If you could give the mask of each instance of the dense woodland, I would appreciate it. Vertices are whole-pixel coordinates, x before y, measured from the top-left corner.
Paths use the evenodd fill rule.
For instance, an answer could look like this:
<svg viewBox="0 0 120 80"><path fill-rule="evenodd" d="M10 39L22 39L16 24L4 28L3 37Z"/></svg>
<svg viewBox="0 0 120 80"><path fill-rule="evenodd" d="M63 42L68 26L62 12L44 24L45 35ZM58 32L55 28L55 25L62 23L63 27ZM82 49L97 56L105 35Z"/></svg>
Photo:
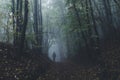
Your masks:
<svg viewBox="0 0 120 80"><path fill-rule="evenodd" d="M120 80L120 23L120 0L0 0L0 80Z"/></svg>

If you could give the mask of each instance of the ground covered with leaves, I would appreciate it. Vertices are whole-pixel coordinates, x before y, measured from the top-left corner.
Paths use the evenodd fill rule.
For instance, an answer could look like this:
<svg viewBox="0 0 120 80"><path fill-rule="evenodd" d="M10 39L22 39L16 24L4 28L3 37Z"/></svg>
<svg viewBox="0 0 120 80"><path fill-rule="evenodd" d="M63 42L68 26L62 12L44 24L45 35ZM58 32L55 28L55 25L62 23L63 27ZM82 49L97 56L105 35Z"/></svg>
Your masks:
<svg viewBox="0 0 120 80"><path fill-rule="evenodd" d="M27 53L26 51L26 56L23 56L21 60L15 59L14 59L12 55L15 55L13 54L14 50L12 46L13 45L8 44L0 43L0 80L35 80L41 75L45 72L46 72L47 69L49 69L49 66L52 62L46 58L43 57L37 54L33 53L29 53L29 55L27 55L28 51Z"/></svg>
<svg viewBox="0 0 120 80"><path fill-rule="evenodd" d="M108 48L110 45L102 51L102 55L103 63L98 65L82 66L73 62L67 60L63 62L57 62L55 63L51 61L45 57L41 56L37 54L32 54L35 53L31 51L26 52L26 54L29 53L29 55L24 56L23 55L22 60L19 60L12 58L11 54L12 55L14 50L12 46L13 45L8 44L0 43L0 80L120 80L120 49L119 45L117 46Z"/></svg>

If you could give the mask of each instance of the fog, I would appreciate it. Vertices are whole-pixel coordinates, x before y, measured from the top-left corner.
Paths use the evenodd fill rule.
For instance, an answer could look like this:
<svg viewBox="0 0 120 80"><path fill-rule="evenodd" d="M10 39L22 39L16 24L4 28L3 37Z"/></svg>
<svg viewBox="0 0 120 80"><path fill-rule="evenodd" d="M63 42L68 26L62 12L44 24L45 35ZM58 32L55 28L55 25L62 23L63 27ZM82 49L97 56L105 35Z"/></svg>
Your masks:
<svg viewBox="0 0 120 80"><path fill-rule="evenodd" d="M58 62L62 61L61 60L59 48L57 43L56 43L52 45L49 50L49 55L48 55L51 60L53 60L53 54L55 51L56 56L56 60L54 61Z"/></svg>
<svg viewBox="0 0 120 80"><path fill-rule="evenodd" d="M44 0L43 3L43 18L44 32L45 32L44 35L43 42L44 42L43 44L49 43L46 45L50 46L48 48L48 55L51 60L53 60L53 54L55 51L56 55L56 62L58 62L63 61L66 56L65 56L67 52L66 47L65 37L64 33L64 29L63 25L65 25L64 22L65 24L65 19L62 17L64 17L66 13L65 12L65 3L63 3L63 0ZM45 48L47 47L44 47L44 50L46 50Z"/></svg>

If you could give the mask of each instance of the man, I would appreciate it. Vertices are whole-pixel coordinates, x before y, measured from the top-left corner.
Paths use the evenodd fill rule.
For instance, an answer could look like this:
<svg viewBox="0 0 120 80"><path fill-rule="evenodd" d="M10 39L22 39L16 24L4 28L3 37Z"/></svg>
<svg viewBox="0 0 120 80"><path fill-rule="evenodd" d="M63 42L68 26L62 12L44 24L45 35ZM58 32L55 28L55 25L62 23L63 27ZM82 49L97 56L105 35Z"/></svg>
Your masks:
<svg viewBox="0 0 120 80"><path fill-rule="evenodd" d="M55 62L56 57L56 53L54 51L53 53L53 61Z"/></svg>

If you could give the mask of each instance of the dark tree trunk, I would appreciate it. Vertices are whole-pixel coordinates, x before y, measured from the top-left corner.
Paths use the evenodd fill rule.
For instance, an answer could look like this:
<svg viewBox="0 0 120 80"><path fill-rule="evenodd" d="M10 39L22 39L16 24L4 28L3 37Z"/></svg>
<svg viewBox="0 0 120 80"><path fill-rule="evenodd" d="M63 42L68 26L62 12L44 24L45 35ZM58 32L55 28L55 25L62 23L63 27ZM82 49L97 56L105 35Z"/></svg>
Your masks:
<svg viewBox="0 0 120 80"><path fill-rule="evenodd" d="M103 0L103 4L105 11L105 15L106 21L105 19L107 29L108 31L107 30L108 35L112 38L116 35L118 35L116 33L116 29L113 23L113 15L112 15L110 1L108 0ZM111 35L111 33L112 33L112 34Z"/></svg>
<svg viewBox="0 0 120 80"><path fill-rule="evenodd" d="M22 27L21 37L21 41L20 44L21 42L20 46L20 50L22 54L23 52L25 40L25 35L26 37L25 33L26 35L26 31L28 20L28 0L25 0L25 4L24 2L25 6L24 11L24 22L22 26L23 28Z"/></svg>
<svg viewBox="0 0 120 80"><path fill-rule="evenodd" d="M28 0L22 1L24 0L17 0L16 3L16 7L15 5L15 1L13 0L12 1L13 8L12 9L13 15L15 15L15 6L16 8L16 16L17 17L13 16L13 29L15 29L14 40L13 44L14 42L15 52L19 58L20 57L23 55L23 53L22 55L24 47L25 37L26 30L28 19ZM24 4L24 11L23 10L23 2ZM23 19L23 14L22 13L24 12L24 18ZM14 18L16 18L16 23L15 22ZM15 25L15 23L16 24L16 28Z"/></svg>
<svg viewBox="0 0 120 80"><path fill-rule="evenodd" d="M94 33L95 37L93 37L92 42L93 51L94 51L92 56L93 58L93 60L99 61L97 59L99 58L101 53L100 48L100 41L99 34L97 28L97 26L95 18L93 9L92 2L93 1L89 0L90 9L91 11L90 12L92 20L93 26L93 30L94 28L95 34Z"/></svg>
<svg viewBox="0 0 120 80"><path fill-rule="evenodd" d="M13 23L12 22L13 26L13 30L15 31L15 18L14 20L15 16L15 0L12 0L12 13L13 13L12 17ZM15 32L14 31L13 36L14 40L13 38L13 44L15 44Z"/></svg>
<svg viewBox="0 0 120 80"><path fill-rule="evenodd" d="M34 0L34 31L36 40L36 44L35 44L37 47L39 51L39 53L42 53L42 41L43 37L42 28L42 15L41 4L41 0L40 1L36 0Z"/></svg>

